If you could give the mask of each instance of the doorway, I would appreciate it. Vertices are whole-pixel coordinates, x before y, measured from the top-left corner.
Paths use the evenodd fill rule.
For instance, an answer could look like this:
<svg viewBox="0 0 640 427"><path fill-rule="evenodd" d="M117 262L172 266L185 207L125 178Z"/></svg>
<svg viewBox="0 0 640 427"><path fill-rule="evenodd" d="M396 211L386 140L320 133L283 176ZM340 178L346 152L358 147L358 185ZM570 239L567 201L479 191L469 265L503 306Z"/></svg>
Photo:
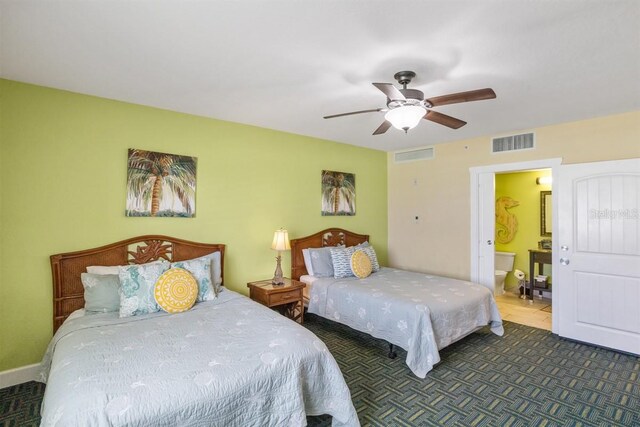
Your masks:
<svg viewBox="0 0 640 427"><path fill-rule="evenodd" d="M534 170L494 173L495 227L494 256L495 262L495 286L494 295L503 320L551 331L552 321L552 299L553 287L551 241L552 237L552 204L551 200L552 170L548 168Z"/></svg>
<svg viewBox="0 0 640 427"><path fill-rule="evenodd" d="M471 280L482 284L494 292L496 279L495 268L496 220L496 174L515 173L530 171L549 170L551 176L555 175L563 159L555 158L543 160L476 167L470 169L471 215ZM549 304L540 307L514 296L512 310L526 317L526 311L532 309L539 311L546 308L551 310L551 328L552 332L557 333L557 316L553 316L554 307L556 298L552 298ZM550 225L557 223L557 205L555 201L556 195L554 189L555 185L552 181L550 198L551 204L551 220ZM552 264L549 276L553 277L556 266ZM529 268L527 267L527 279L530 279ZM554 244L552 239L550 246L552 252ZM539 207L534 210L539 215ZM528 260L520 260L525 261L525 265L529 264ZM536 249L537 243L530 249ZM513 284L514 278L508 281ZM538 289L534 289L534 297ZM545 316L538 313L537 317ZM524 257L528 258L528 252Z"/></svg>

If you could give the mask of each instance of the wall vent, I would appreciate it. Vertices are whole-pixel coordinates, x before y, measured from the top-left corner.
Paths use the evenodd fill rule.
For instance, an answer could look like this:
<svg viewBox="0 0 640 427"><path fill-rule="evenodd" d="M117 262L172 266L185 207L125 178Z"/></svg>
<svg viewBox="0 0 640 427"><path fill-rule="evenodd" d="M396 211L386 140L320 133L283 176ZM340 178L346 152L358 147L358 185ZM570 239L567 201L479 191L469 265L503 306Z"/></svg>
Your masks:
<svg viewBox="0 0 640 427"><path fill-rule="evenodd" d="M434 159L435 151L434 147L424 147L422 148L395 152L394 157L395 163L399 163L415 161L421 160Z"/></svg>
<svg viewBox="0 0 640 427"><path fill-rule="evenodd" d="M512 151L535 149L535 136L533 132L527 133L507 136L494 138L492 140L492 153L498 153Z"/></svg>

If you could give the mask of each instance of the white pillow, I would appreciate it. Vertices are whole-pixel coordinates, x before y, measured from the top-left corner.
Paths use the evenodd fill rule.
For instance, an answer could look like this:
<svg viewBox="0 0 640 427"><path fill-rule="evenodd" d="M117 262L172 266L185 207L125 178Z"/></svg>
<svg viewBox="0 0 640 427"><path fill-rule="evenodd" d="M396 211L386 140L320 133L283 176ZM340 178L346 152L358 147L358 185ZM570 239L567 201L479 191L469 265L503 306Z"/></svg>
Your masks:
<svg viewBox="0 0 640 427"><path fill-rule="evenodd" d="M219 286L222 284L221 269L221 255L220 250L204 256L211 259L211 264L212 280L215 286Z"/></svg>
<svg viewBox="0 0 640 427"><path fill-rule="evenodd" d="M313 276L314 276L310 252L309 253L309 248L302 250L303 258L304 258L304 262L308 275Z"/></svg>
<svg viewBox="0 0 640 427"><path fill-rule="evenodd" d="M119 273L119 268L122 266L88 266L87 269L87 273L99 275L118 275Z"/></svg>
<svg viewBox="0 0 640 427"><path fill-rule="evenodd" d="M109 275L113 274L118 275L121 267L126 267L133 264L126 264L128 265L106 266L90 266L86 267L87 273L99 275ZM141 265L152 264L162 262L168 262L165 260L157 260L149 263L143 264L138 264Z"/></svg>

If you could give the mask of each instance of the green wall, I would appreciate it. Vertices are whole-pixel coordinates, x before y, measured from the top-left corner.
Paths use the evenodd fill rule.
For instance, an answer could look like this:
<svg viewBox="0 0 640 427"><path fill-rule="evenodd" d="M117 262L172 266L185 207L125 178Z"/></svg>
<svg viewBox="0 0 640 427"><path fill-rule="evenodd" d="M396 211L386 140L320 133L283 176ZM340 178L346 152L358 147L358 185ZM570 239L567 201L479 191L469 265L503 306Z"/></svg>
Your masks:
<svg viewBox="0 0 640 427"><path fill-rule="evenodd" d="M225 284L229 288L246 294L246 281L272 277L276 253L270 249L273 231L285 226L293 239L334 225L369 235L383 263L387 261L387 178L386 153L292 134L183 114L4 80L0 82L0 371L39 362L52 333L52 288L49 258L50 254L85 249L144 234L164 234L196 241L228 244L225 262ZM128 218L124 216L126 192L127 148L137 148L198 157L196 218ZM320 176L323 169L356 173L357 213L354 217L321 217L320 212ZM283 271L289 272L290 256L283 254Z"/></svg>
<svg viewBox="0 0 640 427"><path fill-rule="evenodd" d="M508 211L515 215L518 221L518 230L513 240L506 244L496 243L496 251L515 252L514 269L519 269L526 273L529 280L529 254L528 250L537 248L539 240L552 238L540 236L540 191L551 191L551 185L536 185L536 178L551 175L551 170L536 171L500 174L495 174L495 193L496 199L503 196L508 196L519 202L518 206L512 208ZM511 274L507 274L505 288L517 287L517 279ZM545 266L545 274L551 275L550 266Z"/></svg>

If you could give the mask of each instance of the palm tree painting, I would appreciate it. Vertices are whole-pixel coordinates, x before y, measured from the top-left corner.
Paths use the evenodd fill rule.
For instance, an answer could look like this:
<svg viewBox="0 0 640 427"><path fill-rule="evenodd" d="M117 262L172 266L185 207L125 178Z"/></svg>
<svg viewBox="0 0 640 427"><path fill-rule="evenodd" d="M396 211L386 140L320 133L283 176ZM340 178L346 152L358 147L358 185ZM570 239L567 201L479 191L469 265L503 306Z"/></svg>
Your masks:
<svg viewBox="0 0 640 427"><path fill-rule="evenodd" d="M129 148L128 156L126 216L175 217L195 217L195 195L197 158Z"/></svg>
<svg viewBox="0 0 640 427"><path fill-rule="evenodd" d="M333 216L338 215L351 216L355 215L355 174L340 172L322 170L322 216Z"/></svg>

